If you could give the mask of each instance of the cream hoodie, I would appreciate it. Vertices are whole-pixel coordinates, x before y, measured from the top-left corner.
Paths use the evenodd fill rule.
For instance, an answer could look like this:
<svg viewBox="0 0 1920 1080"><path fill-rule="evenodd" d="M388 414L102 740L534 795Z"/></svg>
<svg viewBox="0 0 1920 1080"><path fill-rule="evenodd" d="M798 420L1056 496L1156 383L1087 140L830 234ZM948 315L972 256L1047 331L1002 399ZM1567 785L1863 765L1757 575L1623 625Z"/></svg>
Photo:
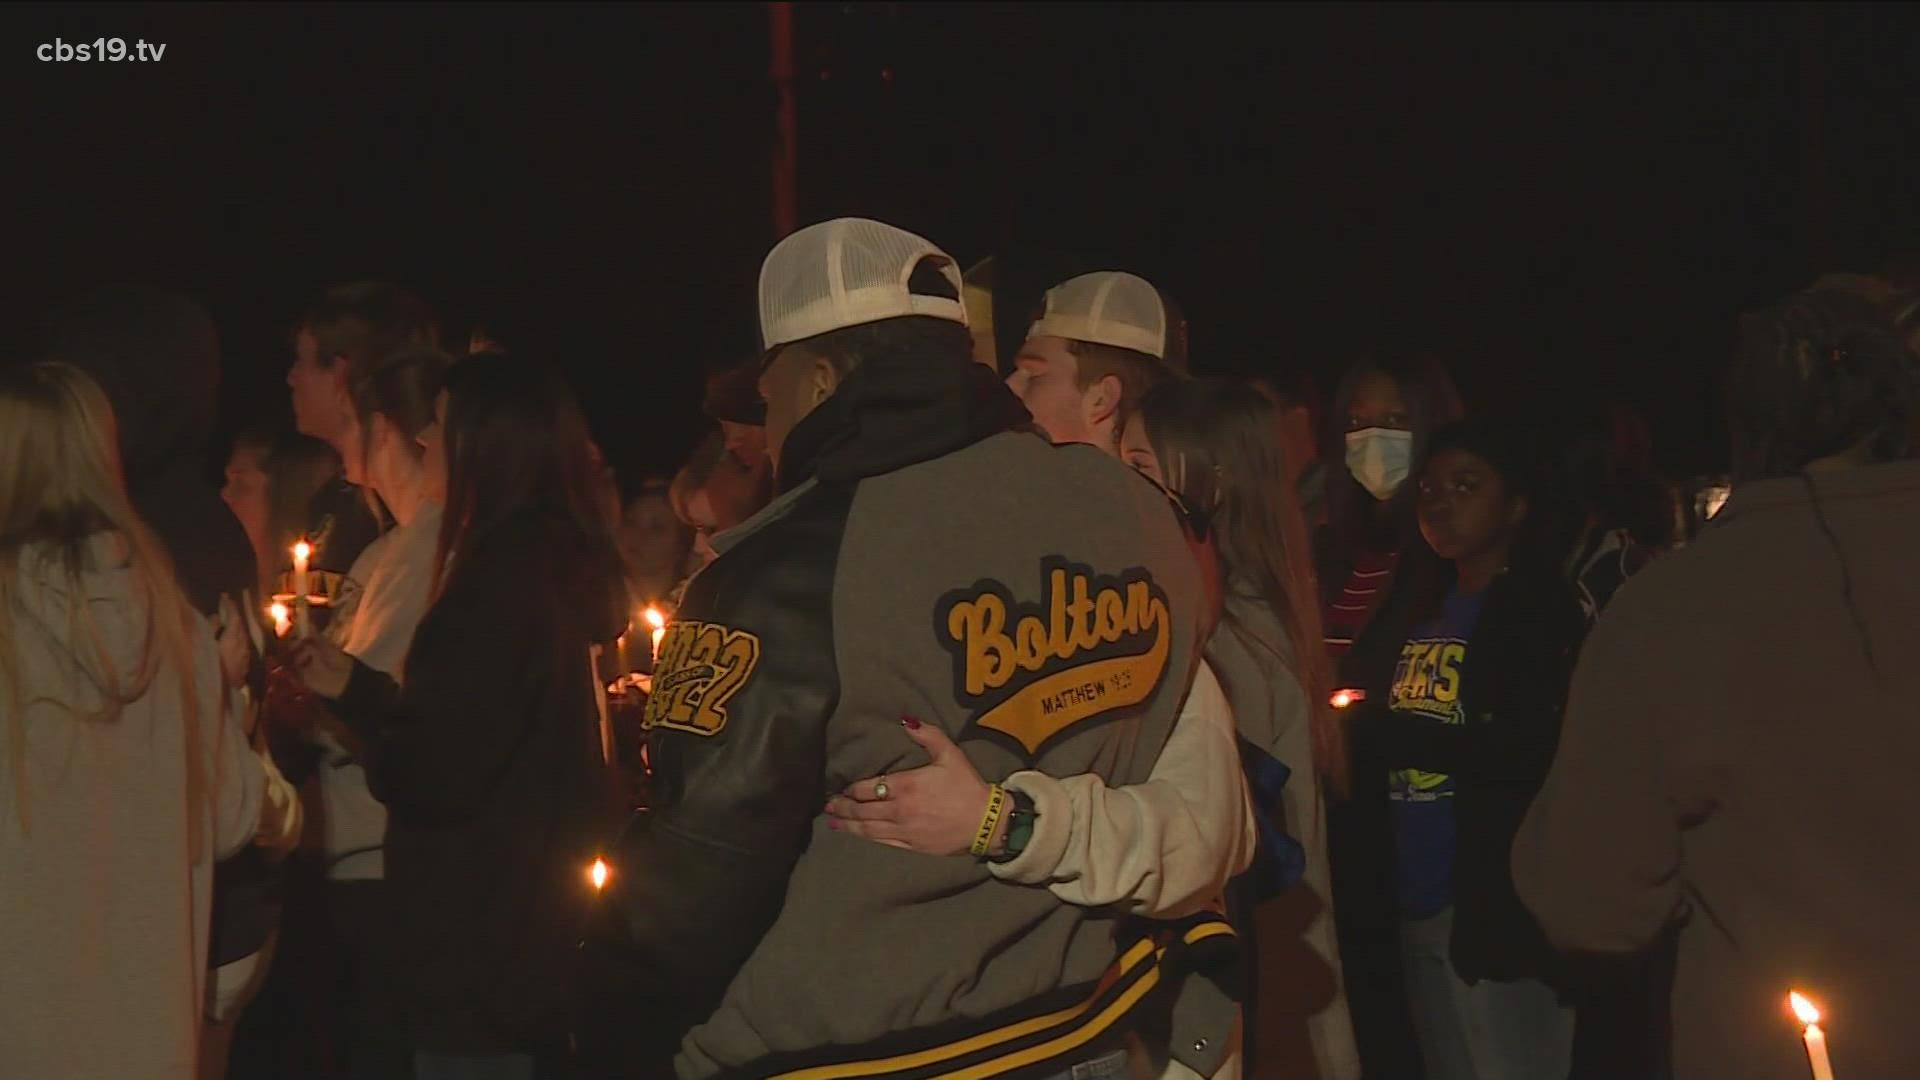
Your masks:
<svg viewBox="0 0 1920 1080"><path fill-rule="evenodd" d="M1085 774L1059 779L1034 771L1015 772L1004 785L1031 797L1037 815L1033 837L1018 857L991 867L1001 880L1046 887L1062 901L1083 906L1118 906L1143 917L1180 918L1216 905L1229 879L1249 866L1258 839L1240 760L1233 713L1210 666L1201 662L1177 722L1146 783L1110 788L1097 775ZM1217 1080L1234 1080L1242 1074L1236 1049L1212 1075ZM1189 1080L1198 1074L1177 1062L1169 1062L1162 1080Z"/></svg>
<svg viewBox="0 0 1920 1080"><path fill-rule="evenodd" d="M146 648L147 613L136 604L133 576L117 537L95 538L77 596L56 563L32 552L22 557L15 603L0 614L0 635L15 652L25 715L0 715L0 919L0 1070L10 1076L94 1080L186 1079L195 1076L214 863L252 841L261 819L264 774L225 695L211 628L197 631L192 645L198 714L183 716L177 675L164 670L111 720L90 719L103 706L99 660L88 649L79 660L70 644L75 606L83 606L114 669L136 671ZM189 757L197 757L204 790L199 801L188 796ZM24 732L24 756L15 757L13 733ZM21 821L18 796L24 794L29 820Z"/></svg>

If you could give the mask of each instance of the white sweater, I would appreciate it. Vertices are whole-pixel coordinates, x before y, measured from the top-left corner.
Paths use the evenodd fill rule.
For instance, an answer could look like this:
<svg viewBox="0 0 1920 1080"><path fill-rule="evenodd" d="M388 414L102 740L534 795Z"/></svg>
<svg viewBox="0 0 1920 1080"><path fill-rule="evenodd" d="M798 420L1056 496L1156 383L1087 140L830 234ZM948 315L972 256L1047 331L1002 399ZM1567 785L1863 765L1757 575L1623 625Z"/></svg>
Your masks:
<svg viewBox="0 0 1920 1080"><path fill-rule="evenodd" d="M412 521L385 532L365 548L350 569L343 603L330 629L342 649L369 667L400 680L415 630L429 606L432 565L443 513L437 503L423 503ZM335 880L377 880L384 877L383 847L386 823L386 809L370 794L364 770L337 739L323 734L320 740L326 754L319 772L326 848L331 860L329 877Z"/></svg>
<svg viewBox="0 0 1920 1080"><path fill-rule="evenodd" d="M260 818L264 775L224 691L211 628L197 622L192 643L197 713L184 716L177 673L163 671L112 719L97 719L103 702L98 654L72 644L73 611L81 607L116 672L137 671L145 651L147 620L118 540L102 536L92 542L93 565L74 596L62 571L31 554L22 558L16 602L0 614L0 636L16 654L24 716L0 697L0 924L0 1071L9 1076L94 1080L185 1080L194 1076L204 990L213 863L253 840ZM189 799L189 757L198 758L203 798ZM24 756L15 756L13 738L24 733ZM19 818L19 796L24 794L28 820Z"/></svg>

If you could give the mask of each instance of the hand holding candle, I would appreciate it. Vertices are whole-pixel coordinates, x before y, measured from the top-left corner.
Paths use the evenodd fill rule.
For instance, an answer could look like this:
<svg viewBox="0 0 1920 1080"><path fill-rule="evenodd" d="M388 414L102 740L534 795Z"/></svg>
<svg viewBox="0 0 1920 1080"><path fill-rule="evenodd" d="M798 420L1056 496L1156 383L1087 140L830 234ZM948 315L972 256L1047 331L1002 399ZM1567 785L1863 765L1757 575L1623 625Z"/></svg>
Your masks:
<svg viewBox="0 0 1920 1080"><path fill-rule="evenodd" d="M1813 1080L1833 1080L1834 1073L1829 1059L1825 1035L1818 1022L1822 1017L1820 1010L1808 999L1796 990L1789 993L1789 1004L1804 1028L1803 1035L1812 1070Z"/></svg>
<svg viewBox="0 0 1920 1080"><path fill-rule="evenodd" d="M292 546L293 572L292 586L295 620L300 636L305 637L310 633L309 590L309 563L312 552L311 545L303 539Z"/></svg>

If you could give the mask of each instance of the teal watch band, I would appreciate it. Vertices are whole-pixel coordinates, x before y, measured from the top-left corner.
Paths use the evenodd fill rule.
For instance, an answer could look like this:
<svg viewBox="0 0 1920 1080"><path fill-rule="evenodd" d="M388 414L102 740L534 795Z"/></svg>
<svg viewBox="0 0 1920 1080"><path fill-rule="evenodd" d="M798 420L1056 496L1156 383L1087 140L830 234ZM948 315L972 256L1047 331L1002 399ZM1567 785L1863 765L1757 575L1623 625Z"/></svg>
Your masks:
<svg viewBox="0 0 1920 1080"><path fill-rule="evenodd" d="M1030 841L1038 815L1031 797L1017 790L1008 790L1012 805L1008 812L1008 821L1003 853L992 857L992 862L1001 863L1010 861L1022 853Z"/></svg>

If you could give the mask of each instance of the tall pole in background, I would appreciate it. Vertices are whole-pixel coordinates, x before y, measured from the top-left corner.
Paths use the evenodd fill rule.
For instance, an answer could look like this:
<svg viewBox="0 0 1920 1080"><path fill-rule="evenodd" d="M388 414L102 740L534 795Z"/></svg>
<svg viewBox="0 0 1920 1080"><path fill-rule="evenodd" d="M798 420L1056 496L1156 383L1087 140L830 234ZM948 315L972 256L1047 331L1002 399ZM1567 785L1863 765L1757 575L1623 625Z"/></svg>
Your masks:
<svg viewBox="0 0 1920 1080"><path fill-rule="evenodd" d="M770 75L777 94L775 134L772 159L772 223L776 242L795 231L797 224L797 111L794 82L795 70L794 55L793 8L792 2L770 2L768 6L770 39Z"/></svg>
<svg viewBox="0 0 1920 1080"><path fill-rule="evenodd" d="M1824 117L1825 109L1823 21L1819 5L1804 6L1802 67L1805 114L1805 128L1811 224L1810 248L1815 264L1812 271L1816 276L1832 271L1832 217L1824 134Z"/></svg>

